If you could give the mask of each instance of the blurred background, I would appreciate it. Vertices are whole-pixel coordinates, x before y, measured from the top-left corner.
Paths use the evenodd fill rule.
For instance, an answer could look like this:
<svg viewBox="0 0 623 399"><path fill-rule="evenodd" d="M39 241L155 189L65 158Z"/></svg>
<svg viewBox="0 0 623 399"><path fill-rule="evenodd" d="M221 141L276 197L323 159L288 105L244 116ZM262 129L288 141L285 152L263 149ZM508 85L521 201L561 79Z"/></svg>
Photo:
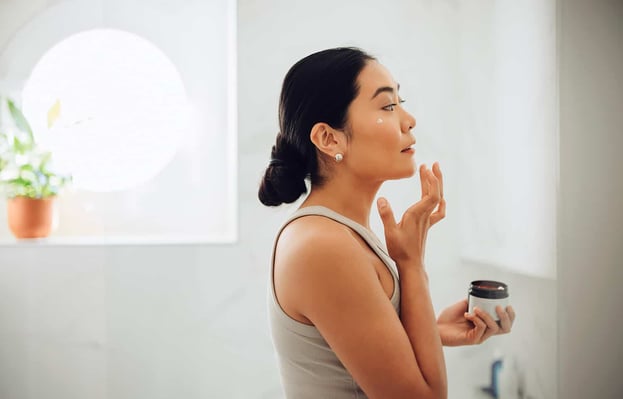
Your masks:
<svg viewBox="0 0 623 399"><path fill-rule="evenodd" d="M620 1L528 0L522 2L441 0L343 1L157 0L0 0L0 96L11 96L24 105L25 115L35 122L48 108L35 100L70 87L92 93L117 83L108 103L81 108L67 100L64 113L96 122L120 117L115 125L81 125L61 134L74 147L58 158L78 176L73 187L59 196L54 231L46 240L16 240L0 218L0 399L64 398L283 398L268 328L266 302L270 253L275 232L297 203L271 210L260 205L255 194L278 129L277 108L281 81L292 63L315 51L336 46L358 46L377 57L400 83L405 105L416 117L416 163L441 162L449 215L428 237L427 263L434 305L437 312L465 297L471 280L492 279L506 282L518 317L511 334L493 338L478 346L445 349L451 399L488 398L481 388L491 385L492 364L501 358L504 386L517 398L620 398L623 390L615 360L622 356L620 311L622 274L623 164L617 152L622 146L623 74L623 5ZM418 199L419 184L416 178L386 183L381 190L399 213ZM43 74L52 50L77 34L94 31L106 34L93 40L88 53L72 47ZM373 211L371 226L381 236L381 222ZM51 89L40 77L68 83ZM40 135L42 140L59 146L60 138ZM111 34L129 34L104 46ZM126 47L133 37L145 46Z"/></svg>

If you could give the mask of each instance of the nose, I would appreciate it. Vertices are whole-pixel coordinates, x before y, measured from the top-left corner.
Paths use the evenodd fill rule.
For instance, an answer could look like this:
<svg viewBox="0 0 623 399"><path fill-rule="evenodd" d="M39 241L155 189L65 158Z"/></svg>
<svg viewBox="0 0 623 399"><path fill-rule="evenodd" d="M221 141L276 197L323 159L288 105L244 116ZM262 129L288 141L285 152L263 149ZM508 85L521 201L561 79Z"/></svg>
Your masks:
<svg viewBox="0 0 623 399"><path fill-rule="evenodd" d="M416 125L416 119L410 113L405 111L404 114L405 114L403 118L402 125L403 129L402 129L404 133L409 133Z"/></svg>

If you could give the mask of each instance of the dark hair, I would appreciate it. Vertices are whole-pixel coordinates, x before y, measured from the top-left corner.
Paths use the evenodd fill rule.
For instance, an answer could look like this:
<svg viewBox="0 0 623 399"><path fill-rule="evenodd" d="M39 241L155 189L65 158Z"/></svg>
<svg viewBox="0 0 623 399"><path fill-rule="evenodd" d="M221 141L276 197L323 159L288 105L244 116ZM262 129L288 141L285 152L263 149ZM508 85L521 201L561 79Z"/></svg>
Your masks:
<svg viewBox="0 0 623 399"><path fill-rule="evenodd" d="M271 152L271 159L263 177L258 194L259 199L264 205L275 206L296 201L302 195L308 191L304 179L309 179L313 185L322 184L322 176L319 175L316 148L309 137L312 128L316 123L323 122L336 129L343 129L347 121L347 109L358 93L357 77L368 61L376 59L360 49L349 47L324 50L305 57L292 66L284 78L279 105L279 119L280 131Z"/></svg>

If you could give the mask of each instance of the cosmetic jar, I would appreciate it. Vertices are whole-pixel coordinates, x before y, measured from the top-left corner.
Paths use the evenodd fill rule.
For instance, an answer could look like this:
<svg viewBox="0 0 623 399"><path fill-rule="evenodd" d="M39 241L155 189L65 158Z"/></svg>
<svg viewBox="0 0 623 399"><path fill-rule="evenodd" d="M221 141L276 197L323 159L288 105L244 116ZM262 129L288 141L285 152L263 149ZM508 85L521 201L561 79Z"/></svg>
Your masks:
<svg viewBox="0 0 623 399"><path fill-rule="evenodd" d="M489 280L477 280L471 282L468 292L468 312L472 313L475 306L486 312L495 320L499 322L499 317L495 309L498 305L505 309L508 304L508 300L509 294L507 285L501 282Z"/></svg>

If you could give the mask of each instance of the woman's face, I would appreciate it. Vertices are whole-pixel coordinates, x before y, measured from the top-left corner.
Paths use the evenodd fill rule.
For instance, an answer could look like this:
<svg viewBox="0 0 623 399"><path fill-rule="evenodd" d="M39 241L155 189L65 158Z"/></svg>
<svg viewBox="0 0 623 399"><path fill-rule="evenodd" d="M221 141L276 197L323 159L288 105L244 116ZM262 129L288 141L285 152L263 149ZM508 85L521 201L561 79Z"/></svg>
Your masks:
<svg viewBox="0 0 623 399"><path fill-rule="evenodd" d="M366 180L381 181L412 176L415 172L414 151L415 137L410 133L416 123L415 118L404 109L401 104L401 99L398 93L399 86L394 80L387 69L375 61L369 61L358 76L359 92L351 104L348 111L348 125L351 134L344 160L351 170L359 177Z"/></svg>

